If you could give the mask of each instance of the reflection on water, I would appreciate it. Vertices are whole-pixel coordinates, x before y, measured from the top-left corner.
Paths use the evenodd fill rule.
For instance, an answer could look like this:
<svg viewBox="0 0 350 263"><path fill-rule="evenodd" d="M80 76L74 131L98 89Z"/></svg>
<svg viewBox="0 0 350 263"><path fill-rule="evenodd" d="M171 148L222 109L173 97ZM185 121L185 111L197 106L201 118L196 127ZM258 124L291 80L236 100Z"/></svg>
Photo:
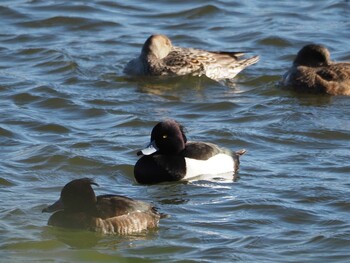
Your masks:
<svg viewBox="0 0 350 263"><path fill-rule="evenodd" d="M67 245L71 248L78 249L84 249L97 247L99 248L103 247L105 249L109 248L118 249L118 245L124 246L125 243L133 243L137 241L145 240L151 240L157 237L157 230L152 230L147 232L141 233L125 236L104 235L92 232L86 231L66 229L59 228L53 227L47 227L42 234L45 239L55 239ZM16 249L18 245L14 245L13 249Z"/></svg>

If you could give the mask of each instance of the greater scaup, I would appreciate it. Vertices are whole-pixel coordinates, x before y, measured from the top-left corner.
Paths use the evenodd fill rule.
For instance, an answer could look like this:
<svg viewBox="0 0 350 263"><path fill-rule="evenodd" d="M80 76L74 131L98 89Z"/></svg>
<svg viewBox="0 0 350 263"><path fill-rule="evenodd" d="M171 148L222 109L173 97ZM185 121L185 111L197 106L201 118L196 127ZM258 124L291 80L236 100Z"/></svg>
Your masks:
<svg viewBox="0 0 350 263"><path fill-rule="evenodd" d="M172 76L192 75L197 76L206 75L207 77L217 81L234 78L237 74L245 68L259 61L258 55L247 59L241 59L239 58L245 54L241 52L213 52L191 48L185 48L173 46L169 38L164 35L151 35L146 41L143 46L140 56L130 61L126 66L124 70L125 74L136 75L163 76L167 75Z"/></svg>
<svg viewBox="0 0 350 263"><path fill-rule="evenodd" d="M291 87L298 91L303 91L315 93L322 93L332 95L350 95L350 62L335 62L331 61L328 49L321 45L311 44L303 47L298 53L294 61L292 66L284 76L282 82L283 85Z"/></svg>
<svg viewBox="0 0 350 263"><path fill-rule="evenodd" d="M56 212L49 218L48 225L69 228L88 230L108 234L115 234L126 235L134 233L139 233L147 229L157 228L159 220L163 215L157 212L155 207L145 202L132 199L124 196L114 195L100 195L96 197L92 185L97 185L92 179L86 178L74 180L65 185L62 189L60 199L52 205L44 209L43 212Z"/></svg>
<svg viewBox="0 0 350 263"><path fill-rule="evenodd" d="M202 175L220 174L232 172L232 176L239 170L239 156L245 153L245 150L234 152L224 148L221 148L214 144L205 142L197 142L187 141L183 126L173 120L166 120L157 124L153 129L151 135L151 141L148 147L138 152L138 155L143 155L136 163L134 169L134 175L137 182L143 184L151 184L169 181L187 180Z"/></svg>

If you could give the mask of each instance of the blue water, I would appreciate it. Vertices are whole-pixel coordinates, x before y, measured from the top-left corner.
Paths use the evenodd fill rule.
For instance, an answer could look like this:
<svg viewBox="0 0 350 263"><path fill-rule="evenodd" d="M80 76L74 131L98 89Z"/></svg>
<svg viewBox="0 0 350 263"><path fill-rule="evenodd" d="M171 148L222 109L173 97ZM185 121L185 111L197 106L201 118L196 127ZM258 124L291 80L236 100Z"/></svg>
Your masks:
<svg viewBox="0 0 350 263"><path fill-rule="evenodd" d="M206 1L159 1L146 2L134 0L121 3L116 1L2 0L0 4L0 186L0 262L263 262L348 262L350 255L350 190L350 151L350 101L348 97L299 94L280 88L277 84L302 45L314 42L328 46L334 61L350 61L348 40L350 1ZM244 148L248 151L241 159L241 166L238 180L230 182L217 180L142 186L134 183L133 166L137 160L136 152L148 142L152 126L164 118L173 118L185 125L189 140L204 140L235 150ZM161 221L158 230L126 237L107 236L81 231L69 231L47 227L48 215L40 213L44 207L57 199L63 184L80 177L92 177L101 186L95 189L98 194L110 193L121 194L154 203L161 211L172 216ZM248 56L260 55L261 60L238 75L231 87L204 78L176 78L167 80L130 78L122 74L123 66L139 53L144 40L153 32L169 35L174 45L212 50L245 51Z"/></svg>

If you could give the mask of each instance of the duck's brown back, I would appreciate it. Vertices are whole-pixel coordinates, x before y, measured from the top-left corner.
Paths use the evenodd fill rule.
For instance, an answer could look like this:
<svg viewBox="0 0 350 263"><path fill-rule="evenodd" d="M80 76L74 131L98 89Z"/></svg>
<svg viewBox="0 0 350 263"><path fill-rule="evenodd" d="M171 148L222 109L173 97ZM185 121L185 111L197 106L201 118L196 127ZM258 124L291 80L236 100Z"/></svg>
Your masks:
<svg viewBox="0 0 350 263"><path fill-rule="evenodd" d="M97 197L96 210L96 215L94 216L104 219L125 215L135 212L146 212L146 213L154 211L154 209L152 205L148 203L141 201L135 200L124 196L114 195L101 195Z"/></svg>
<svg viewBox="0 0 350 263"><path fill-rule="evenodd" d="M288 84L292 86L297 90L307 91L317 93L324 93L332 95L350 95L350 63L335 63L330 65L316 68L304 66L297 66L290 76L289 82Z"/></svg>

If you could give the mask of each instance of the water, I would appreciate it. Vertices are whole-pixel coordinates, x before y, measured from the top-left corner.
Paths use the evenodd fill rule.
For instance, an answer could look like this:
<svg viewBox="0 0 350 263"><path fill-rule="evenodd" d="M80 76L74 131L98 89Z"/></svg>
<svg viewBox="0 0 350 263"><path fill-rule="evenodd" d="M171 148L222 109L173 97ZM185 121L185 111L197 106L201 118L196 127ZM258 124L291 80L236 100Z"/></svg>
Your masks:
<svg viewBox="0 0 350 263"><path fill-rule="evenodd" d="M348 41L350 1L224 1L128 1L122 4L116 1L2 0L0 4L0 171L0 219L0 262L287 262L348 262L350 255L350 195L349 187L350 98L298 94L282 89L276 85L303 44L314 42L327 45L334 60L350 60ZM149 139L150 132L155 123L165 118L174 118L186 126L189 139L210 141L235 150L245 148L249 152L241 158L240 177L234 182L204 180L188 183L169 183L151 186L139 186L133 180L133 166L137 159L136 153ZM61 187L69 181L81 177L93 177L100 185L95 192L122 194L152 202L171 217L161 221L159 230L128 237L103 236L80 231L66 231L45 226L49 215L40 213L43 208L58 198ZM247 51L249 56L259 54L262 61L242 72L235 80L232 88L204 78L178 78L167 80L133 79L123 75L122 70L127 61L138 54L145 39L152 33L167 34L176 45L215 50Z"/></svg>

